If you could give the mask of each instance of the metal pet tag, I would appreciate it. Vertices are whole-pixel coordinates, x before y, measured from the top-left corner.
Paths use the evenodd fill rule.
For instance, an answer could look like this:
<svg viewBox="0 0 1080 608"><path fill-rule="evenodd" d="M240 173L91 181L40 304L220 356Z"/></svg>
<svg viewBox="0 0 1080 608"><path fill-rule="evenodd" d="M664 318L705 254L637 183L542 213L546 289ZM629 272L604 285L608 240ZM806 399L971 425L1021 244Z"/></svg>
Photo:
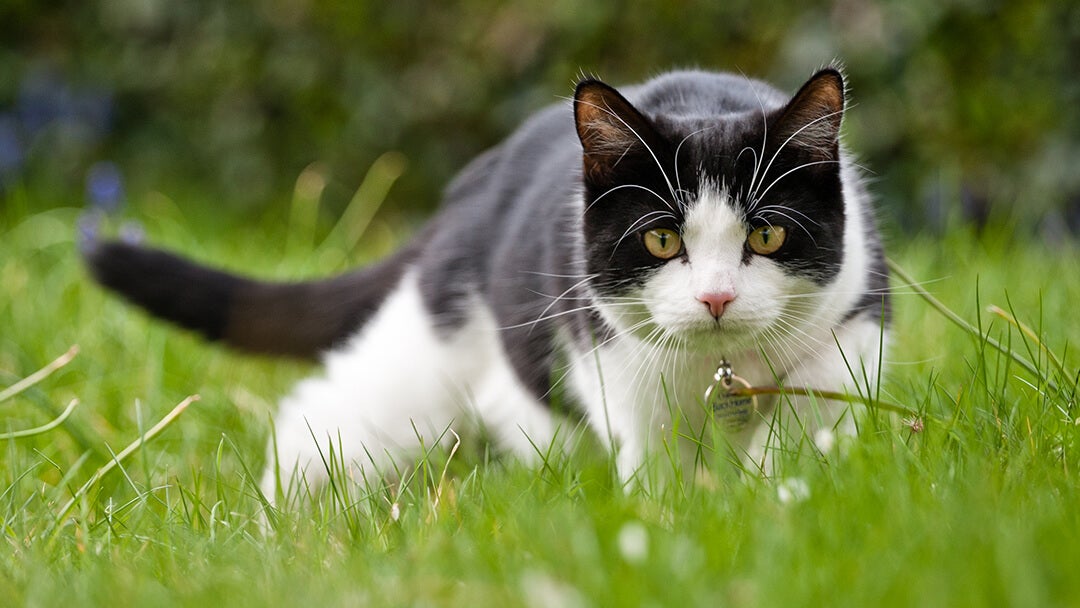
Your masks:
<svg viewBox="0 0 1080 608"><path fill-rule="evenodd" d="M737 384L747 388L751 388L750 384L742 378L735 375L731 364L723 358L714 375L714 381L706 390L704 396L704 402L711 410L716 421L726 430L732 432L742 430L749 423L750 419L757 407L756 397L731 395L729 391Z"/></svg>

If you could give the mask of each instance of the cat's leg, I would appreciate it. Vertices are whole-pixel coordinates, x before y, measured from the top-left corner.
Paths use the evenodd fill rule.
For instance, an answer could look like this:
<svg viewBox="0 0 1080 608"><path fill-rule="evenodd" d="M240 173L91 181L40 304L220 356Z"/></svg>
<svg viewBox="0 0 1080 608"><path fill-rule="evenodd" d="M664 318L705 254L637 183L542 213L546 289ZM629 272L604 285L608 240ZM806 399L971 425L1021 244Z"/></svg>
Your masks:
<svg viewBox="0 0 1080 608"><path fill-rule="evenodd" d="M514 369L505 351L498 324L484 303L478 297L470 306L469 320L458 341L460 356L471 361L470 375L473 379L470 383L468 401L471 413L482 427L485 434L502 450L527 463L533 463L550 452L554 439L566 440L565 432L558 429L558 422L550 407L525 386Z"/></svg>
<svg viewBox="0 0 1080 608"><path fill-rule="evenodd" d="M805 396L789 396L769 401L771 405L759 412L761 421L752 431L745 464L750 469L771 476L777 473L776 466L780 451L794 450L812 443L817 450L828 452L837 444L855 435L860 405ZM827 339L831 343L789 369L784 379L785 386L810 388L853 395L863 395L876 390L883 354L883 342L888 337L878 322L866 317L853 319L837 327Z"/></svg>
<svg viewBox="0 0 1080 608"><path fill-rule="evenodd" d="M407 274L363 329L344 346L326 357L324 374L300 382L289 396L282 400L275 422L275 441L270 444L267 468L261 486L267 497L275 497L279 478L285 490L296 482L315 488L325 483L331 474L325 463L334 461L341 470L353 476L385 473L406 464L420 453L421 446L428 447L438 441L453 441L452 431L460 434L471 421L464 406L467 380L476 372L472 358L463 355L460 340L466 332L444 337L437 332L423 304L415 274Z"/></svg>
<svg viewBox="0 0 1080 608"><path fill-rule="evenodd" d="M665 389L666 385L659 363L668 359L646 344L627 338L610 340L598 347L569 353L569 373L571 384L585 410L587 421L603 445L614 454L617 474L623 484L648 483L649 471L646 465L650 455L662 453L660 442L669 431L673 406Z"/></svg>
<svg viewBox="0 0 1080 608"><path fill-rule="evenodd" d="M549 408L525 388L507 362L503 359L493 362L482 382L477 386L473 403L477 417L485 432L499 448L528 464L535 463L546 457L554 449L560 449L566 444L568 429L563 429Z"/></svg>

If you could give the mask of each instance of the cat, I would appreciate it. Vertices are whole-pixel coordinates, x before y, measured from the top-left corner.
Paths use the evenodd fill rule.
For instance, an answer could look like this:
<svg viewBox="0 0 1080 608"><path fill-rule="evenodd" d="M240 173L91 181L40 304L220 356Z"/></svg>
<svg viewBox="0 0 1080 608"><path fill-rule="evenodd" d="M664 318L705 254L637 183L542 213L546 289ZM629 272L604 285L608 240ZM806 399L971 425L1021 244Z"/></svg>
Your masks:
<svg viewBox="0 0 1080 608"><path fill-rule="evenodd" d="M320 454L332 449L362 474L417 455L421 445L481 427L496 447L531 462L566 435L578 416L613 452L618 475L625 483L644 475L644 465L673 440L687 460L702 448L700 440L673 439L676 435L698 435L727 403L705 403L721 361L749 384L798 386L852 392L876 383L889 324L888 278L871 202L859 170L839 141L847 90L839 67L825 66L791 96L745 75L678 70L620 90L591 77L580 80L572 100L537 112L504 142L477 157L449 184L441 210L406 246L379 262L336 278L289 284L267 283L208 269L162 251L124 242L94 240L84 254L96 281L158 316L245 351L323 359L325 371L298 384L279 406L262 489L272 497L279 479L317 483L327 476ZM721 435L733 458L768 475L783 432L811 438L853 434L857 428L850 405L806 397L761 398L741 403ZM571 417L552 410L555 393L571 403Z"/></svg>

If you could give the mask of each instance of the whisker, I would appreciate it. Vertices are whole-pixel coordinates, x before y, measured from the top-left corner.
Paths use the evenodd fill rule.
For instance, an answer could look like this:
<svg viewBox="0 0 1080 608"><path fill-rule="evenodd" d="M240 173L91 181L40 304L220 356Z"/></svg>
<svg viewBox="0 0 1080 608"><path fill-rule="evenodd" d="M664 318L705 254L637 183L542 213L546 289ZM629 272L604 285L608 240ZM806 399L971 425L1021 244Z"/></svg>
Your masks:
<svg viewBox="0 0 1080 608"><path fill-rule="evenodd" d="M679 165L678 160L680 151L684 143L692 137L708 130L716 128L716 124L696 130L690 133L683 138L676 147L674 155L674 165L677 189L679 196L676 197L676 201L679 205L681 210L686 208L682 197L682 193L687 192L682 188L679 170Z"/></svg>
<svg viewBox="0 0 1080 608"><path fill-rule="evenodd" d="M583 278L588 277L592 278L600 275L596 273L590 274L565 274L551 273L536 271L520 270L521 274L526 274L556 278Z"/></svg>
<svg viewBox="0 0 1080 608"><path fill-rule="evenodd" d="M773 209L779 209L799 215L816 226L819 226L820 224L804 213L789 206L778 204L771 204L756 210L755 217L763 217L763 214Z"/></svg>
<svg viewBox="0 0 1080 608"><path fill-rule="evenodd" d="M767 175L777 157L784 147L796 137L805 130L821 120L825 120L837 115L842 115L843 110L830 113L819 117L813 120L808 122L797 130L784 141L777 149L772 156L762 175L762 184L765 175ZM762 199L757 194L757 189L751 194L751 199L755 201L754 206L756 206L756 202ZM758 186L760 189L760 182Z"/></svg>
<svg viewBox="0 0 1080 608"><path fill-rule="evenodd" d="M783 212L774 210L770 212L772 213L786 218L805 232L809 236L815 247L818 247L816 240L811 232L797 220ZM758 215L754 215L755 219L760 219L771 225L771 223L765 218Z"/></svg>
<svg viewBox="0 0 1080 608"><path fill-rule="evenodd" d="M536 320L532 322L533 328L537 324L556 303L560 301L560 299L575 289L580 287L591 279L591 275L575 283L568 288L561 294L550 302L541 312ZM529 325L527 323L519 326Z"/></svg>
<svg viewBox="0 0 1080 608"><path fill-rule="evenodd" d="M661 174L665 181L673 198L676 198L675 190L662 164L656 154L639 133L635 130L620 116L607 106L603 107L587 102L582 102L602 111L617 119L626 129L632 133L645 148L660 170Z"/></svg>
<svg viewBox="0 0 1080 608"><path fill-rule="evenodd" d="M798 170L818 165L829 164L842 164L837 160L826 160L807 163L797 166L787 171L778 177L759 195L755 195L757 201L763 200L769 191L774 186L785 177Z"/></svg>
<svg viewBox="0 0 1080 608"><path fill-rule="evenodd" d="M585 212L587 212L602 199L613 192L626 188L634 188L644 190L660 200L670 209L674 211L669 202L653 190L647 187L636 184L622 184L613 187L598 196L586 207Z"/></svg>
<svg viewBox="0 0 1080 608"><path fill-rule="evenodd" d="M751 86L751 90L753 91L761 112L763 132L761 143L761 154L754 153L754 169L751 177L751 181L747 188L747 213L753 212L757 204L758 199L750 194L755 190L755 183L759 178L759 171L764 157L768 136L768 126L767 113L760 95L756 88Z"/></svg>
<svg viewBox="0 0 1080 608"><path fill-rule="evenodd" d="M639 227L644 225L651 221L652 216L656 216L666 218L677 219L674 215L667 211L660 210L647 213L640 217L626 229L622 236L618 239L613 247L613 251L612 256L614 256L614 252L625 238Z"/></svg>

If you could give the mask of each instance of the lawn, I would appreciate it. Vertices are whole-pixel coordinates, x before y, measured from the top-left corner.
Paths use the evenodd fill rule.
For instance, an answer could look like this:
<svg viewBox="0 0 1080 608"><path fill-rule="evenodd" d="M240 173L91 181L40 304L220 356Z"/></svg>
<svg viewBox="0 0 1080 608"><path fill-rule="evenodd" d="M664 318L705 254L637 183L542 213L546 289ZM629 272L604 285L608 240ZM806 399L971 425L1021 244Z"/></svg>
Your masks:
<svg viewBox="0 0 1080 608"><path fill-rule="evenodd" d="M1080 597L1080 490L1080 412L1076 407L1080 251L1074 242L1047 242L1003 220L980 232L957 226L943 236L892 236L889 254L938 300L980 331L982 339L962 329L894 276L894 329L881 398L921 412L917 420L868 412L860 438L842 455L788 462L781 481L722 473L702 482L623 492L614 479L610 460L593 444L532 470L468 445L453 454L433 453L395 483L349 484L289 501L267 521L256 487L276 400L314 366L235 355L147 318L91 285L80 266L75 239L79 208L51 208L22 191L0 201L0 389L15 384L78 344L78 355L35 385L0 404L0 433L47 424L78 398L72 415L51 431L0 441L0 515L3 519L0 595L4 605L51 606L433 605L524 606L993 605L1075 605ZM187 205L154 194L133 202L126 215L140 220L150 241L226 267L284 279L330 273L385 253L409 235L406 221L371 223L358 249L322 240L330 232L302 203L256 215L218 215L210 204ZM151 438L148 432L188 396L200 396ZM1033 372L989 345L990 338L1032 364ZM1012 314L1032 332L1027 336L1006 319ZM130 445L137 447L116 466L114 456Z"/></svg>

